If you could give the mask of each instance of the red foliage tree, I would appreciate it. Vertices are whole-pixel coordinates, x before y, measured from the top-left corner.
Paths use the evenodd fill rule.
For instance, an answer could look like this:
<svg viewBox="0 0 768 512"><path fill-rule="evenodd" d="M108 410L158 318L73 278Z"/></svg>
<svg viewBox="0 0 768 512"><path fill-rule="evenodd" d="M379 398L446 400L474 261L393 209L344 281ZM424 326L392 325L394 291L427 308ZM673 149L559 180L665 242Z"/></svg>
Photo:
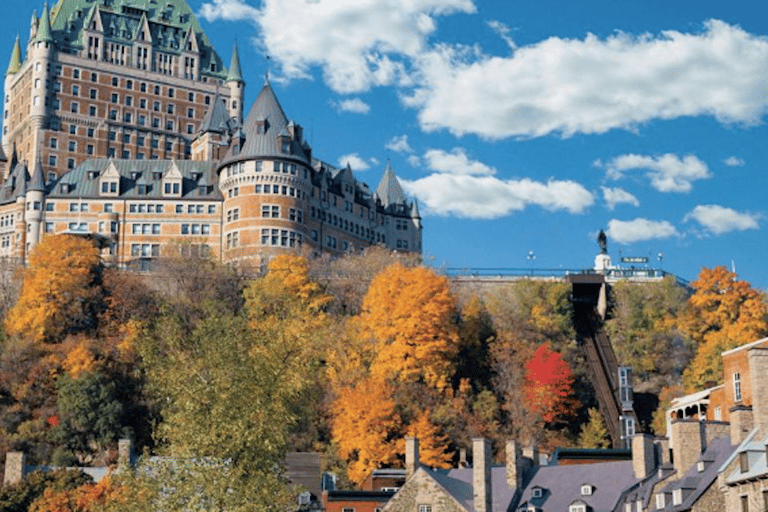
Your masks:
<svg viewBox="0 0 768 512"><path fill-rule="evenodd" d="M545 423L551 423L571 417L575 414L578 404L573 397L573 389L574 377L570 368L561 355L550 348L547 342L539 346L526 366L525 393L526 405L530 412L538 415Z"/></svg>

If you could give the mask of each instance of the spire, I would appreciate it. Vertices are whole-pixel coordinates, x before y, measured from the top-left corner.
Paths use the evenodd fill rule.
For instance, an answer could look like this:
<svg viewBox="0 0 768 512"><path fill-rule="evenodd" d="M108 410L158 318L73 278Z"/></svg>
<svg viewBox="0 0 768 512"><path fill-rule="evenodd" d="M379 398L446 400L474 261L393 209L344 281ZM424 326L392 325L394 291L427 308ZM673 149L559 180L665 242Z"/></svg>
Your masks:
<svg viewBox="0 0 768 512"><path fill-rule="evenodd" d="M53 42L53 38L51 34L51 28L49 10L47 1L44 5L44 9L39 23L37 32L36 36L34 40L35 43L44 42Z"/></svg>
<svg viewBox="0 0 768 512"><path fill-rule="evenodd" d="M228 82L234 81L235 82L244 82L242 75L239 57L238 46L236 41L233 46L233 50L232 57L230 65L229 73L227 77Z"/></svg>
<svg viewBox="0 0 768 512"><path fill-rule="evenodd" d="M27 188L28 191L45 191L45 185L44 174L41 161L38 157L36 165Z"/></svg>
<svg viewBox="0 0 768 512"><path fill-rule="evenodd" d="M407 204L407 200L404 192L393 170L389 161L381 180L378 185L375 192L381 200L383 208L386 208L391 205L396 204Z"/></svg>
<svg viewBox="0 0 768 512"><path fill-rule="evenodd" d="M21 66L21 53L19 36L18 34L13 48L9 66L7 70L6 75L11 75L16 73L20 70Z"/></svg>

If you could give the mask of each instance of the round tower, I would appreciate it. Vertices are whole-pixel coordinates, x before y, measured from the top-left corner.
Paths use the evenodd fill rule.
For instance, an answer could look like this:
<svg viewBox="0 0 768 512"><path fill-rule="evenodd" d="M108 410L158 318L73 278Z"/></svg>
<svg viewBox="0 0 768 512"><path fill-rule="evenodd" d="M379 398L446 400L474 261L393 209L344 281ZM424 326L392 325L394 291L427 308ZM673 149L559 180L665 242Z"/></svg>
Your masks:
<svg viewBox="0 0 768 512"><path fill-rule="evenodd" d="M46 100L48 92L47 87L48 72L52 62L54 47L48 4L46 1L43 12L38 24L36 34L31 43L28 56L32 67L32 93L30 97L30 118L34 135L31 146L36 149L32 160L38 160L37 148L41 147L38 140L40 130L48 125Z"/></svg>
<svg viewBox="0 0 768 512"><path fill-rule="evenodd" d="M233 46L233 50L231 62L227 79L227 85L230 91L229 111L230 117L235 119L240 126L243 121L243 107L245 83L243 79L241 70L237 43L235 42Z"/></svg>
<svg viewBox="0 0 768 512"><path fill-rule="evenodd" d="M40 241L42 233L42 228L45 194L45 190L44 173L39 158L26 189L26 210L27 236L26 245L27 251L32 250Z"/></svg>

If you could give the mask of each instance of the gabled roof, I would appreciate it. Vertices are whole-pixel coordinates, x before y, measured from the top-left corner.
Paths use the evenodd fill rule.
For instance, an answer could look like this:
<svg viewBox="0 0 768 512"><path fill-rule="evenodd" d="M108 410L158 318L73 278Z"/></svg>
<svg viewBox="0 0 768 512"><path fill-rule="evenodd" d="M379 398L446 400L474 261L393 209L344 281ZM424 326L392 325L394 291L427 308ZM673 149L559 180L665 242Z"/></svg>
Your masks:
<svg viewBox="0 0 768 512"><path fill-rule="evenodd" d="M667 504L664 510L675 511L688 511L695 504L704 493L717 479L720 466L725 461L734 453L736 447L732 446L728 437L722 437L712 441L705 451L700 460L710 460L714 458L714 462L706 465L703 472L699 472L697 464L693 464L684 475L663 487L659 492L670 493L676 489L682 489L690 491L683 496L683 502L679 505Z"/></svg>
<svg viewBox="0 0 768 512"><path fill-rule="evenodd" d="M384 173L377 187L375 192L381 201L383 207L386 208L394 204L407 204L407 198L389 162L388 162Z"/></svg>
<svg viewBox="0 0 768 512"><path fill-rule="evenodd" d="M760 478L764 478L768 476L768 462L766 454L766 444L768 444L768 435L764 438L758 437L759 429L754 429L734 451L729 460L721 464L720 471L725 471L732 460L744 452L747 459L748 467L746 472L741 472L739 467L735 468L731 473L726 475L726 484L733 484L744 481Z"/></svg>
<svg viewBox="0 0 768 512"><path fill-rule="evenodd" d="M206 35L189 5L183 0L113 0L107 5L98 1L106 39L127 44L132 44L138 26L142 24L142 18L145 14L151 31L147 38L152 40L153 46L166 52L180 54L183 50L183 42L187 33L193 30L200 49L200 69L202 74L222 79L226 78L227 72L223 62ZM86 26L84 22L95 2L91 0L58 0L50 15L51 34L59 46L81 48L83 31Z"/></svg>
<svg viewBox="0 0 768 512"><path fill-rule="evenodd" d="M418 470L422 477L430 478L442 488L447 494L467 511L474 511L474 498L472 482L473 474L473 468L465 468L441 470L427 470L423 467ZM506 476L506 468L502 466L491 467L492 510L508 510L512 503L515 496L515 489L508 486ZM409 484L407 482L403 488Z"/></svg>
<svg viewBox="0 0 768 512"><path fill-rule="evenodd" d="M635 477L631 461L617 461L588 464L582 464L559 466L543 466L537 467L530 481L522 493L520 502L526 502L544 510L567 511L569 506L577 500L584 502L595 512L610 512L614 509L623 491L638 481ZM581 496L581 486L588 481L593 487L593 493L588 496ZM531 490L535 487L540 487L546 490L542 498L533 498Z"/></svg>

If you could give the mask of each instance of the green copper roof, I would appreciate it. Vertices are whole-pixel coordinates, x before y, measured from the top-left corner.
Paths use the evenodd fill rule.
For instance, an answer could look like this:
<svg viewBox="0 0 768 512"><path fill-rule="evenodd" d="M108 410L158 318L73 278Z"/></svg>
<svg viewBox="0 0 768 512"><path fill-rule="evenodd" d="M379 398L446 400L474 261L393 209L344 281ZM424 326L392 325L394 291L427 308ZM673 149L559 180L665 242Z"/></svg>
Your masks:
<svg viewBox="0 0 768 512"><path fill-rule="evenodd" d="M211 42L202 29L193 11L184 0L113 0L106 5L102 2L98 2L98 11L104 31L105 42L114 42L126 45L133 45L145 15L151 30L149 35L155 48L169 53L180 54L187 31L195 31L200 51L201 74L226 79L227 71L220 57L214 49ZM82 49L84 31L93 17L96 4L93 0L59 0L51 11L50 22L57 45L64 47Z"/></svg>
<svg viewBox="0 0 768 512"><path fill-rule="evenodd" d="M233 50L229 72L227 79L227 81L231 81L244 82L241 70L237 43L235 42L233 46Z"/></svg>
<svg viewBox="0 0 768 512"><path fill-rule="evenodd" d="M13 49L8 69L7 70L6 75L15 74L20 70L22 64L21 57L21 51L20 47L19 36L17 36Z"/></svg>
<svg viewBox="0 0 768 512"><path fill-rule="evenodd" d="M53 42L54 40L51 33L51 28L49 10L47 1L44 6L43 13L39 21L36 36L33 42Z"/></svg>

